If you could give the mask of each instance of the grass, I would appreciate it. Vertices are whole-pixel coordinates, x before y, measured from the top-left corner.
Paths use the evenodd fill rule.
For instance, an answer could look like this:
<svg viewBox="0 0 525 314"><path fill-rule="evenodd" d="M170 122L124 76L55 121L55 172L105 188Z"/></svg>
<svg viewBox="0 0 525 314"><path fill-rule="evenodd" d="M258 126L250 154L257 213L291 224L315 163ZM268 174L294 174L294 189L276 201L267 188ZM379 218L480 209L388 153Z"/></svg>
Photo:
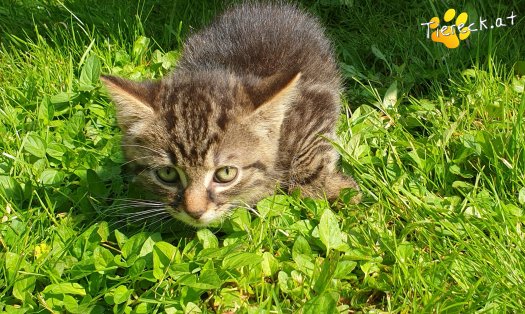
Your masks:
<svg viewBox="0 0 525 314"><path fill-rule="evenodd" d="M98 79L99 73L111 73L136 79L159 78L175 66L181 46L190 29L202 26L225 5L219 1L201 2L142 0L138 2L104 1L6 0L0 6L0 311L21 313L47 312L188 313L211 312L245 313L422 312L521 312L525 305L525 129L525 63L524 2L459 1L454 8L468 12L470 19L506 17L513 11L517 16L514 26L477 32L455 50L426 39L422 23L442 14L449 8L435 1L378 3L371 1L304 1L300 4L322 19L336 47L346 84L345 107L339 127L342 168L357 179L365 194L360 205L345 205L350 195L342 193L340 205L288 195L275 195L259 202L257 215L240 210L220 228L193 230L179 224L148 219L117 201L137 194L124 170L113 108Z"/></svg>

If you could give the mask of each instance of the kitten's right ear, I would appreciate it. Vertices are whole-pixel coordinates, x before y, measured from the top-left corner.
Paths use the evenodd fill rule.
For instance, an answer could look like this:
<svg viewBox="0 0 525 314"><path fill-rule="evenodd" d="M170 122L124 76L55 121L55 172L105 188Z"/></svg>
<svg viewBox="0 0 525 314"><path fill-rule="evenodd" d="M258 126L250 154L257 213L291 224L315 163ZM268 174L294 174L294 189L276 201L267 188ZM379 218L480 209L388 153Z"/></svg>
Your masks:
<svg viewBox="0 0 525 314"><path fill-rule="evenodd" d="M277 141L279 132L282 123L285 118L286 112L298 93L299 82L302 75L301 72L295 73L291 72L289 73L279 74L268 77L260 81L250 92L253 100L258 107L248 117L246 121L249 125L251 130L260 135L266 137L273 134L273 139Z"/></svg>
<svg viewBox="0 0 525 314"><path fill-rule="evenodd" d="M156 106L156 98L160 88L160 83L148 81L146 82L135 82L117 77L104 75L99 78L104 84L109 92L113 100L116 104L117 120L120 127L124 130L128 129L138 122L142 121L146 118L154 115Z"/></svg>

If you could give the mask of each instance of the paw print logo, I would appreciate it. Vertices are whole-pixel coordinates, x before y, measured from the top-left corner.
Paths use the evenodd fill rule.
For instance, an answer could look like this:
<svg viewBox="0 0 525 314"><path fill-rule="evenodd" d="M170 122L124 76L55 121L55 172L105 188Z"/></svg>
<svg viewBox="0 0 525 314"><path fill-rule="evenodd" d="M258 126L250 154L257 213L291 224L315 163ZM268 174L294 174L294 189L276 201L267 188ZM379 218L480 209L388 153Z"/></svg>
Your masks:
<svg viewBox="0 0 525 314"><path fill-rule="evenodd" d="M463 12L457 16L454 24L440 27L440 19L437 17L433 17L428 24L429 30L434 30L431 35L431 39L435 42L442 43L448 48L456 48L459 46L460 42L466 39L470 36L471 31L467 25L468 14L465 12ZM448 9L445 13L443 17L444 22L449 22L453 20L456 15L456 10L452 9Z"/></svg>

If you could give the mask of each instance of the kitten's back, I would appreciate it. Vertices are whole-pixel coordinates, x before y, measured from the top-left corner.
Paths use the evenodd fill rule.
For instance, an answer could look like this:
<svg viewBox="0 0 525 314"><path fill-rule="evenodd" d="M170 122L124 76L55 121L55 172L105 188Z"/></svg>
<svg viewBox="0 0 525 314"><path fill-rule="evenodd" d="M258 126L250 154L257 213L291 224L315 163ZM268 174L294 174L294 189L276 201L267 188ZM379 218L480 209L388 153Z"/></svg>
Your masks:
<svg viewBox="0 0 525 314"><path fill-rule="evenodd" d="M315 18L290 5L255 4L251 3L238 6L224 13L208 27L190 37L185 45L183 56L179 62L179 69L192 71L224 69L240 75L263 77L282 72L301 72L303 80L328 84L337 89L339 88L339 78L334 59L331 46Z"/></svg>

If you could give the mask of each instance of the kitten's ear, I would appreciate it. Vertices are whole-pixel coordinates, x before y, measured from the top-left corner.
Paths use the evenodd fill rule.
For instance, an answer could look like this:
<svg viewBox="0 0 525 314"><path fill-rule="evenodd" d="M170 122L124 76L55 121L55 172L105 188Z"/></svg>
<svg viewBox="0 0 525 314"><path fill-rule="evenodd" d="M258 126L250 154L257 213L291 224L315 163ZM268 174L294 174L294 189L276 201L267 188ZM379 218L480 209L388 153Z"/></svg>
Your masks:
<svg viewBox="0 0 525 314"><path fill-rule="evenodd" d="M302 74L300 73L274 75L264 79L259 82L258 86L250 90L251 96L258 107L249 117L250 128L254 130L261 135L267 135L270 133L279 132L282 122L289 107L294 100L298 92L299 82Z"/></svg>
<svg viewBox="0 0 525 314"><path fill-rule="evenodd" d="M104 84L112 97L113 100L116 104L117 118L119 126L124 130L128 129L133 125L140 121L155 114L155 100L160 88L160 83L148 81L146 82L135 82L117 77L113 76L101 76L100 79Z"/></svg>

